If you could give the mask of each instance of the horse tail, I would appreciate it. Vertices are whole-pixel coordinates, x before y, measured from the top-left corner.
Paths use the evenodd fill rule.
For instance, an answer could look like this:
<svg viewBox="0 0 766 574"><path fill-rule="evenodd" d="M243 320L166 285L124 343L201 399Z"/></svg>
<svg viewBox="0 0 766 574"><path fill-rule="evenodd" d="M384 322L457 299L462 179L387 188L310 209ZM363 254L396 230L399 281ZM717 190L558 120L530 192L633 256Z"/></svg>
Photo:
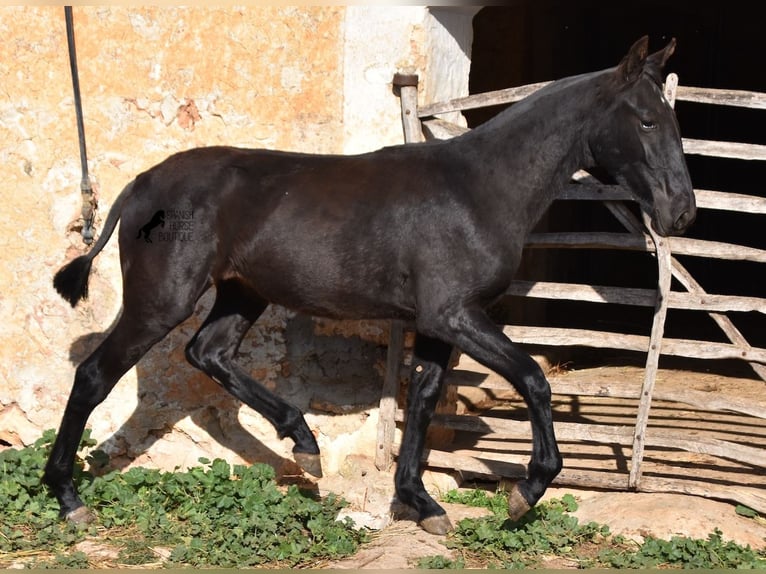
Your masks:
<svg viewBox="0 0 766 574"><path fill-rule="evenodd" d="M131 181L122 191L115 200L113 205L109 212L101 234L93 247L89 252L74 259L59 270L53 278L53 287L74 308L80 300L88 298L88 280L93 260L105 246L108 242L120 218L123 204L132 191L135 181Z"/></svg>

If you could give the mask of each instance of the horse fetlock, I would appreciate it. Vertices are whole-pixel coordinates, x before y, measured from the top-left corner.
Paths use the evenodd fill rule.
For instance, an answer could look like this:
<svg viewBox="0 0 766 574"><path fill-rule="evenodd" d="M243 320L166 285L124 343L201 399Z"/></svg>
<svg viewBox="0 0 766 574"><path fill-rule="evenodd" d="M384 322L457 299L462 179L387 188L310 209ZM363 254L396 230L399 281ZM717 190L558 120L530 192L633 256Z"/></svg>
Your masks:
<svg viewBox="0 0 766 574"><path fill-rule="evenodd" d="M556 449L555 454L531 461L528 467L528 481L534 484L534 488L529 489L539 491L541 496L548 486L562 470L563 464L563 459Z"/></svg>

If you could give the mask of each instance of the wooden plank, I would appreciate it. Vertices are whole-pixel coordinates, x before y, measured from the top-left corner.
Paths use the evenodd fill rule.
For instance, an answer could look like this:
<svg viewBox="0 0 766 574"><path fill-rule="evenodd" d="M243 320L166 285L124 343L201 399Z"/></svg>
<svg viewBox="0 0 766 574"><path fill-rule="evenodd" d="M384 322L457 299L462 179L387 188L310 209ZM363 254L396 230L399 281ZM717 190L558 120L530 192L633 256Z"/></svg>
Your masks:
<svg viewBox="0 0 766 574"><path fill-rule="evenodd" d="M619 201L636 201L633 196L625 187L618 185L607 185L596 182L588 183L572 183L564 186L557 198L558 200L601 201L616 200Z"/></svg>
<svg viewBox="0 0 766 574"><path fill-rule="evenodd" d="M507 104L521 100L551 82L541 82L517 87L513 87L464 97L456 98L446 101L422 106L419 110L419 118L427 118L436 115L445 113Z"/></svg>
<svg viewBox="0 0 766 574"><path fill-rule="evenodd" d="M715 89L685 86L680 85L677 89L676 96L676 100L698 103L743 107L757 109L766 109L766 93L740 90Z"/></svg>
<svg viewBox="0 0 766 574"><path fill-rule="evenodd" d="M425 118L444 113L508 104L518 101L530 95L551 82L541 82L521 86L492 91L425 105L419 109L419 118ZM679 85L676 90L675 100L680 101L761 109L766 108L766 93L736 90L702 88Z"/></svg>
<svg viewBox="0 0 766 574"><path fill-rule="evenodd" d="M525 326L506 325L503 330L509 338L518 343L540 345L601 347L646 352L649 346L649 337L645 336L591 330ZM766 364L766 349L752 347L745 349L733 344L682 339L665 338L663 344L663 355L705 359L739 359Z"/></svg>
<svg viewBox="0 0 766 574"><path fill-rule="evenodd" d="M736 413L766 419L766 403L760 403L735 397L727 397L715 392L688 390L668 392L656 387L654 394L655 400L684 404L700 410ZM566 375L555 376L547 376L554 395L628 399L638 399L640 395L639 386L627 385L622 380L611 384L603 380L589 381L570 380ZM515 393L513 386L505 378L478 365L478 369L455 369L448 374L447 384L462 387L470 387Z"/></svg>
<svg viewBox="0 0 766 574"><path fill-rule="evenodd" d="M648 307L653 306L656 295L656 289L633 288L552 282L514 281L505 294L511 296L522 296L532 298L560 300L562 299L587 302L617 304ZM668 307L674 309L695 310L711 312L755 312L766 313L766 298L723 295L713 295L671 291L668 295Z"/></svg>
<svg viewBox="0 0 766 574"><path fill-rule="evenodd" d="M754 214L766 214L766 198L741 194L708 190L694 189L698 208L733 211Z"/></svg>
<svg viewBox="0 0 766 574"><path fill-rule="evenodd" d="M685 154L717 157L724 158L748 160L766 160L766 145L745 143L701 140L696 139L682 138L683 149Z"/></svg>
<svg viewBox="0 0 766 574"><path fill-rule="evenodd" d="M562 283L554 282L514 281L506 291L505 295L544 299L561 300L561 299L586 302L618 304L649 307L653 306L656 298L656 289L629 288L595 285Z"/></svg>
<svg viewBox="0 0 766 574"><path fill-rule="evenodd" d="M760 513L766 513L766 496L762 490L741 485L720 485L713 483L676 478L647 477L642 480L640 492L661 492L680 493L721 500L727 500L744 505Z"/></svg>
<svg viewBox="0 0 766 574"><path fill-rule="evenodd" d="M654 252L654 247L650 238L627 233L593 232L543 232L530 234L525 245L526 248L569 248L592 249L611 249L641 251Z"/></svg>
<svg viewBox="0 0 766 574"><path fill-rule="evenodd" d="M441 119L431 119L422 122L424 137L429 140L433 139L444 140L459 136L471 130L470 129Z"/></svg>
<svg viewBox="0 0 766 574"><path fill-rule="evenodd" d="M759 403L734 397L727 397L715 392L709 392L686 389L667 392L660 388L655 388L654 395L655 399L661 401L682 403L698 409L713 412L717 411L737 413L766 419L766 403ZM600 381L594 383L567 381L565 376L551 377L549 381L553 389L554 394L578 396L609 397L629 399L637 399L640 393L640 389L627 387L623 383L610 385Z"/></svg>
<svg viewBox="0 0 766 574"><path fill-rule="evenodd" d="M748 261L760 263L766 263L766 250L731 244L713 241L692 239L684 237L670 237L668 240L671 250L674 254L700 257L705 258Z"/></svg>
<svg viewBox="0 0 766 574"><path fill-rule="evenodd" d="M648 237L627 233L599 232L548 232L530 234L524 247L537 249L546 248L609 249L654 252L654 245ZM744 246L712 241L694 239L682 237L667 237L671 250L674 254L708 258L766 263L766 250Z"/></svg>
<svg viewBox="0 0 766 574"><path fill-rule="evenodd" d="M766 461L763 449L748 446L709 437L695 433L645 427L642 431L642 446L679 449L694 453L708 455L762 467ZM461 431L488 435L492 435L493 439L511 438L516 441L521 440L532 441L531 424L527 421L516 421L489 416L436 414L433 418L433 425ZM628 447L634 444L634 427L623 425L612 425L558 422L554 424L557 441L581 441L605 444L617 444ZM404 419L404 411L397 409L396 418L401 423Z"/></svg>
<svg viewBox="0 0 766 574"><path fill-rule="evenodd" d="M724 333L731 342L746 353L753 349L746 339L736 327L728 316L724 314L718 313L709 313L710 316ZM703 288L676 258L673 258L673 273L675 278L691 293L704 296L706 294ZM766 382L766 365L755 362L749 362L752 369Z"/></svg>

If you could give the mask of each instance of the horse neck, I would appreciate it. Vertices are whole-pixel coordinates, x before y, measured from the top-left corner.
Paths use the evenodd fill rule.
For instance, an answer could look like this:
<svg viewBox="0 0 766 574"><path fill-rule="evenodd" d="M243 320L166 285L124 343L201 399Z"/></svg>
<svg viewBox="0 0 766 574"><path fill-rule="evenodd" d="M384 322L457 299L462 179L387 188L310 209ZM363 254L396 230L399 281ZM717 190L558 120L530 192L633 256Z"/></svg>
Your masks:
<svg viewBox="0 0 766 574"><path fill-rule="evenodd" d="M526 234L539 220L577 169L590 166L592 162L587 143L589 126L601 109L598 103L598 86L596 73L566 79L552 84L526 100L520 102L464 137L464 143L471 151L469 156L482 163L481 182L476 192L493 196L486 199L504 220L521 223L520 230Z"/></svg>

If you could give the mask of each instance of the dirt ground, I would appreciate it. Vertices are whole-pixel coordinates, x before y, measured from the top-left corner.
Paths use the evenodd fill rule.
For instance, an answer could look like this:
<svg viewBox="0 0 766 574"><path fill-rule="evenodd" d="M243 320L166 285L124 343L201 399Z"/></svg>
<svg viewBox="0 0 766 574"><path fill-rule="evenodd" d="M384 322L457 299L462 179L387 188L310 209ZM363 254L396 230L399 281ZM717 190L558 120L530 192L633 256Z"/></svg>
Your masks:
<svg viewBox="0 0 766 574"><path fill-rule="evenodd" d="M664 539L677 535L705 539L717 527L725 539L758 549L766 547L766 523L737 515L735 500L718 500L674 492L630 492L560 486L549 489L545 498L558 498L570 492L577 499L579 507L575 514L582 524L591 521L608 525L612 533L639 540L648 535ZM431 535L418 528L411 511L393 504L393 471L379 472L369 458L359 456L349 460L341 475L320 479L319 490L341 493L351 505L345 511L356 523L373 528L372 540L354 557L323 565L328 568L349 569L405 569L415 567L419 558L435 555L454 557L443 544L444 537ZM745 488L761 497L766 490L766 472L763 465L747 465L673 449L647 451L646 474L670 479L677 478ZM688 429L693 435L697 432L766 450L766 420L734 414L700 411L675 403L658 401L652 407L652 417L661 428ZM580 370L551 376L555 420L571 420L599 424L630 425L635 419L635 402L609 400L602 402L555 396L556 382L558 376L603 380L605 384L640 384L643 372L641 368ZM718 374L666 370L658 375L657 388L670 393L674 388L707 391L721 395L729 393L762 404L766 383L757 379L723 377ZM624 472L625 460L630 457L619 446L609 445L605 451L587 443L561 444L566 466ZM514 397L501 397L502 393L461 389L459 401L470 405L469 412L492 412L513 407ZM444 473L427 471L423 478L433 494L458 486L470 487L472 482L459 472ZM457 505L443 504L453 524L464 518L482 515L486 511ZM460 448L462 437L455 436L453 448ZM481 440L472 439L472 444L481 446Z"/></svg>

